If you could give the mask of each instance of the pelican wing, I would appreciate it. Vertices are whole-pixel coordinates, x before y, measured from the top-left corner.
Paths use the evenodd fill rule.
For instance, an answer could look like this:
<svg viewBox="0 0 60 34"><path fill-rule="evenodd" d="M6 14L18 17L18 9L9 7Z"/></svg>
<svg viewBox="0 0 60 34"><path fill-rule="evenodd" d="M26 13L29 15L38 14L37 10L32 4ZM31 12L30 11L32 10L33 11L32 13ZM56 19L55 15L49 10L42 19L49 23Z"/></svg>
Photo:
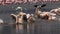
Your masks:
<svg viewBox="0 0 60 34"><path fill-rule="evenodd" d="M53 13L49 13L50 15L55 16L57 14Z"/></svg>
<svg viewBox="0 0 60 34"><path fill-rule="evenodd" d="M17 15L13 14L11 14L11 16L16 22Z"/></svg>

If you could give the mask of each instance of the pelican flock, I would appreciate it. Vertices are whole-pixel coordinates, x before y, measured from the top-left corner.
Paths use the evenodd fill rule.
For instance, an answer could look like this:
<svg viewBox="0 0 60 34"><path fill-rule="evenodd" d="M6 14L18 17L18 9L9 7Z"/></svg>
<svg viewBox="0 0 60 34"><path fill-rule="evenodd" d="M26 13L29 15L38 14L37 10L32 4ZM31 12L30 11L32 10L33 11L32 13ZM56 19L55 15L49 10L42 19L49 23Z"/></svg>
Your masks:
<svg viewBox="0 0 60 34"><path fill-rule="evenodd" d="M23 12L19 12L17 15L13 14L11 14L11 16L16 22L17 23L22 23L27 22L31 23L35 21L36 19L35 18L41 19L46 20L52 21L55 20L59 20L60 22L60 18L57 18L56 15L58 15L59 17L60 13L60 8L50 10L49 12L44 11L43 13L41 10L41 8L46 6L46 4L44 4L40 5L39 6L37 5L33 6L36 7L35 14L28 14ZM18 8L20 8L19 6ZM36 16L37 17L35 17L35 16Z"/></svg>
<svg viewBox="0 0 60 34"><path fill-rule="evenodd" d="M22 26L26 26L28 29L27 24L30 24L28 26L33 24L33 22L34 24L36 20L40 21L40 19L43 20L47 21L45 20L50 21L60 21L60 8L53 9L47 12L48 11L41 11L41 8L46 6L46 4L42 4L44 5L38 5L40 6L36 5L33 7L36 7L35 12L34 14L30 14L28 13L22 12L22 8L20 7L19 7L15 10L21 9L21 11L17 14L11 14L9 15L13 18L11 19L14 19L17 25L16 28L18 28L19 31L19 24L25 24ZM22 28L22 27L21 26L21 28Z"/></svg>
<svg viewBox="0 0 60 34"><path fill-rule="evenodd" d="M28 14L21 12L17 15L13 14L11 14L11 16L16 22L17 23L21 23L21 24L25 22L29 22L30 23L34 22L35 19L33 14Z"/></svg>

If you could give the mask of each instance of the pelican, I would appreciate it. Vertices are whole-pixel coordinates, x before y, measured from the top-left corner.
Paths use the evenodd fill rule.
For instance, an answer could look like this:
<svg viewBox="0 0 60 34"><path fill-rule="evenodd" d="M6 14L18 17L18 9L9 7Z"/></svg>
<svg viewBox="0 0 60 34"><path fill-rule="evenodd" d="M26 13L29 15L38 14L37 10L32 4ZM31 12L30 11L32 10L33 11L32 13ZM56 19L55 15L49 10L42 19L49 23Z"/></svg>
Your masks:
<svg viewBox="0 0 60 34"><path fill-rule="evenodd" d="M27 20L26 13L23 13L21 12L18 17L20 18L18 18L20 23L27 22Z"/></svg>
<svg viewBox="0 0 60 34"><path fill-rule="evenodd" d="M47 5L45 4L44 4L40 6L35 6L36 8L35 13L39 20L40 19L52 20L56 19L56 17L53 17L57 15L55 13L47 12L43 12L40 10L38 10L45 6Z"/></svg>
<svg viewBox="0 0 60 34"><path fill-rule="evenodd" d="M11 17L15 20L17 25L16 24L16 29L18 29L18 31L21 29L21 30L26 28L27 26L27 20L26 13L20 12L16 15L15 14L11 14ZM21 27L21 28L20 28L20 27Z"/></svg>
<svg viewBox="0 0 60 34"><path fill-rule="evenodd" d="M27 22L27 18L25 13L21 12L17 15L13 14L11 14L12 17L16 22L17 23L23 24L21 23Z"/></svg>
<svg viewBox="0 0 60 34"><path fill-rule="evenodd" d="M41 8L46 6L46 4L42 4L41 6L35 5L36 8L35 13L38 19L39 17L40 19L40 13L42 13L41 9L40 11Z"/></svg>
<svg viewBox="0 0 60 34"><path fill-rule="evenodd" d="M3 24L4 22L1 18L0 20L0 24Z"/></svg>
<svg viewBox="0 0 60 34"><path fill-rule="evenodd" d="M40 17L41 19L52 20L56 19L56 16L55 18L56 14L54 13L46 12L42 12L40 15Z"/></svg>
<svg viewBox="0 0 60 34"><path fill-rule="evenodd" d="M35 19L33 14L27 14L28 19L27 17L29 23L34 23Z"/></svg>
<svg viewBox="0 0 60 34"><path fill-rule="evenodd" d="M56 13L54 14L60 15L60 8L58 8L50 10L51 13Z"/></svg>

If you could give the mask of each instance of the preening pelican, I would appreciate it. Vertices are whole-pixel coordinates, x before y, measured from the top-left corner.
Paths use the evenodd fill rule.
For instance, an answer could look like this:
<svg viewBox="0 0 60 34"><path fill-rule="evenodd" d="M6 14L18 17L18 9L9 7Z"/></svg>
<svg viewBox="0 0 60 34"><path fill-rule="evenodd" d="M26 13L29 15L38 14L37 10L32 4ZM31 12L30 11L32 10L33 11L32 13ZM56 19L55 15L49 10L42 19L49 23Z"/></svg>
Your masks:
<svg viewBox="0 0 60 34"><path fill-rule="evenodd" d="M28 19L29 24L30 23L34 23L35 19L33 14L27 15L29 16Z"/></svg>
<svg viewBox="0 0 60 34"><path fill-rule="evenodd" d="M35 5L36 8L35 13L38 19L39 17L40 19L40 13L42 13L41 8L46 6L46 4L43 4L39 6L37 5Z"/></svg>
<svg viewBox="0 0 60 34"><path fill-rule="evenodd" d="M25 13L21 12L17 15L13 14L11 14L11 16L16 22L17 23L22 23L27 21L27 18Z"/></svg>
<svg viewBox="0 0 60 34"><path fill-rule="evenodd" d="M49 20L53 20L55 18L53 16L57 15L55 13L47 12L42 12L40 9L45 6L47 5L44 4L40 6L35 5L37 6L35 6L36 8L35 13L38 19L44 19Z"/></svg>
<svg viewBox="0 0 60 34"><path fill-rule="evenodd" d="M24 22L26 19L26 22L33 23L35 19L33 14L28 14L21 12L18 14L21 16L25 15L25 18L23 18ZM20 20L19 19L19 21L20 21Z"/></svg>

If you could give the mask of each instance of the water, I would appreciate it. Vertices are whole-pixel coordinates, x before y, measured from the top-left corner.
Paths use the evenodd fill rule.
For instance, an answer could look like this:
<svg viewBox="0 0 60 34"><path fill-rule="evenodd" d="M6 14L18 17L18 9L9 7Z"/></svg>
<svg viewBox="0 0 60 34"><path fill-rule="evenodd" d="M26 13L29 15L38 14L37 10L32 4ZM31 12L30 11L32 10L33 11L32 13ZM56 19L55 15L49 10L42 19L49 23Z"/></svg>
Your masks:
<svg viewBox="0 0 60 34"><path fill-rule="evenodd" d="M18 25L20 26L16 25L17 26L8 24L0 25L0 34L60 34L60 22L55 21L51 21L41 20L35 20L37 21L31 24L27 24L27 28L25 25L20 24Z"/></svg>
<svg viewBox="0 0 60 34"><path fill-rule="evenodd" d="M3 24L4 25L0 25L0 34L16 34L16 29L12 26L14 25Z"/></svg>
<svg viewBox="0 0 60 34"><path fill-rule="evenodd" d="M16 33L18 34L18 33L20 33L20 34L60 34L60 22L57 22L57 21L36 20L37 21L31 24L29 24L27 25L27 30L26 27L24 28L23 25L19 25L19 30L18 30L19 32L17 33L17 32ZM16 31L17 31L17 30Z"/></svg>
<svg viewBox="0 0 60 34"><path fill-rule="evenodd" d="M14 8L15 8L18 6L23 6L23 9L26 8L28 9L26 10L22 10L27 13L34 13L35 11L35 7L33 7L33 4L30 4L29 6L28 2L27 4L23 5L25 4L20 5L16 5L14 4L6 6L8 5L4 6L1 6L0 4L0 18L4 20L5 23L9 23L7 24L0 25L0 34L60 34L60 22L56 21L53 21L41 20L36 19L36 21L34 23L25 25L19 24L20 25L15 25L11 24L16 22L11 18L10 14L12 13L17 14L17 12ZM42 11L49 11L54 8L60 7L59 3L60 5L60 2L56 3L58 2L54 3L55 2L51 3L48 2L46 7L42 8ZM12 6L14 7L13 9ZM28 4L28 6L26 5ZM38 4L39 4L39 3L38 2ZM31 10L31 8L32 8L32 9Z"/></svg>

